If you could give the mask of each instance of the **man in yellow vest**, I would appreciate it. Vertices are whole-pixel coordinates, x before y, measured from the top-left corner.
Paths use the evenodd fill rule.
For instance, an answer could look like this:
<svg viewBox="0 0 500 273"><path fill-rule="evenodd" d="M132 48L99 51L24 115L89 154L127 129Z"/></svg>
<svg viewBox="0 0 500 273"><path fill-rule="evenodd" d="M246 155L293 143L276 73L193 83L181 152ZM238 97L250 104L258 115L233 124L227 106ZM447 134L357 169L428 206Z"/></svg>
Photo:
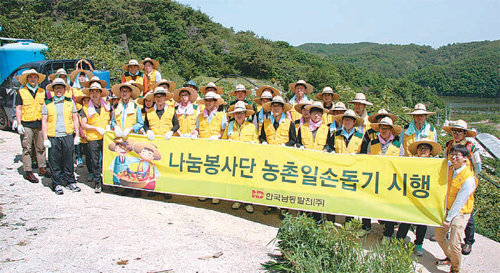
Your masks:
<svg viewBox="0 0 500 273"><path fill-rule="evenodd" d="M296 111L294 107L295 107L296 104L309 102L310 100L307 96L307 94L309 94L313 92L314 87L303 80L299 80L298 82L292 83L289 84L289 89L295 94L290 100L290 104L293 106L288 114L289 119L293 120L294 121L300 119L301 115L300 113Z"/></svg>
<svg viewBox="0 0 500 273"><path fill-rule="evenodd" d="M35 69L26 70L17 78L23 87L18 92L15 103L16 107L15 110L17 125L17 131L22 137L22 145L23 151L22 155L23 169L25 173L24 178L33 183L39 183L38 178L33 174L32 167L32 146L34 143L34 149L36 153L36 157L40 171L40 175L49 176L48 171L45 170L46 164L46 159L45 150L43 145L42 124L42 106L44 105L46 98L45 90L39 86L44 80L46 76L37 72Z"/></svg>
<svg viewBox="0 0 500 273"><path fill-rule="evenodd" d="M427 138L437 142L437 133L435 128L431 124L426 121L427 117L435 113L436 112L429 112L424 104L420 103L415 105L413 112L409 113L409 115L412 115L414 120L404 127L404 130L401 139L405 152L405 156L415 156L409 153L408 147L411 143L419 140L423 138Z"/></svg>
<svg viewBox="0 0 500 273"><path fill-rule="evenodd" d="M356 93L355 98L348 102L354 105L354 111L358 117L362 118L363 120L363 124L359 129L360 132L364 134L365 131L370 128L370 126L369 128L370 123L368 119L369 115L366 109L367 106L371 106L374 104L368 101L367 100L365 94L361 93Z"/></svg>
<svg viewBox="0 0 500 273"><path fill-rule="evenodd" d="M165 140L169 140L173 135L179 128L179 123L177 117L175 113L175 108L166 104L166 101L170 100L173 96L173 94L168 92L162 87L156 87L153 93L148 95L149 96L154 98L155 104L153 107L147 110L146 117L144 124L144 129L147 135L150 140L154 140L156 135L163 135Z"/></svg>
<svg viewBox="0 0 500 273"><path fill-rule="evenodd" d="M264 122L260 132L259 139L262 144L278 145L292 147L296 145L296 132L294 122L287 118L285 112L289 111L293 108L289 103L285 103L281 96L275 96L271 101L264 104L263 108L267 111L271 110L272 114L268 119L264 120Z"/></svg>
<svg viewBox="0 0 500 273"><path fill-rule="evenodd" d="M64 194L62 185L66 184L71 191L79 192L80 188L76 184L73 161L74 151L74 146L80 144L80 137L74 134L79 130L79 121L75 104L72 99L64 96L65 92L71 88L64 80L58 78L47 86L47 91L54 92L54 96L50 102L43 106L42 111L42 127L44 142L44 146L49 149L48 159L51 167L51 179L54 192L58 195Z"/></svg>
<svg viewBox="0 0 500 273"><path fill-rule="evenodd" d="M378 132L374 130L374 129L370 127L364 132L363 141L361 149L361 153L366 153L371 141L378 138ZM368 116L368 120L370 123L376 123L380 122L381 119L385 117L389 117L393 122L393 123L399 118L395 115L390 113L382 107L376 114Z"/></svg>
<svg viewBox="0 0 500 273"><path fill-rule="evenodd" d="M224 132L222 139L227 139L233 141L249 142L252 143L258 142L258 138L256 126L251 122L247 121L246 118L254 114L251 106L239 100L237 103L229 107L227 115L235 118L229 122ZM253 213L254 209L252 204L244 204L245 210L249 213ZM232 210L236 210L240 208L242 204L238 202L234 202L232 206Z"/></svg>
<svg viewBox="0 0 500 273"><path fill-rule="evenodd" d="M126 138L131 131L137 133L143 128L144 122L142 116L141 110L133 100L139 97L140 93L139 89L131 83L127 82L128 83L116 84L112 87L113 94L117 96L119 100L112 114L111 125L111 129L113 129L116 137L121 137Z"/></svg>
<svg viewBox="0 0 500 273"><path fill-rule="evenodd" d="M159 61L155 60L148 57L143 60L139 63L143 65L145 74L144 76L147 83L145 86L148 88L144 91L147 92L154 90L156 83L160 81L162 77L160 72L158 71L159 65Z"/></svg>
<svg viewBox="0 0 500 273"><path fill-rule="evenodd" d="M324 121L322 116L329 112L323 106L321 102L316 101L311 104L304 106L310 113L310 120L300 126L297 137L297 142L296 146L299 148L304 149L318 150L328 152L332 152L331 142L329 139L329 129L328 125Z"/></svg>
<svg viewBox="0 0 500 273"><path fill-rule="evenodd" d="M340 99L340 95L339 94L334 92L333 88L328 86L323 88L322 92L316 95L317 99L323 102L323 105L325 109L329 111L333 110L334 106L334 101L336 101ZM326 125L328 125L332 123L334 119L333 114L333 113L328 112L327 114L323 115L323 120Z"/></svg>
<svg viewBox="0 0 500 273"><path fill-rule="evenodd" d="M312 104L311 103L314 101L307 101L309 102L294 104L296 105L292 108L297 112L301 114L300 118L294 121L295 128L296 130L296 134L298 134L298 132L303 124L307 123L310 121L311 117L309 109L305 107Z"/></svg>
<svg viewBox="0 0 500 273"><path fill-rule="evenodd" d="M254 117L253 123L257 126L259 133L262 126L264 120L268 118L272 113L269 111L265 111L262 106L264 103L271 101L274 96L280 95L280 92L275 88L271 86L264 85L259 87L256 91L256 97L253 101L256 106L256 113Z"/></svg>
<svg viewBox="0 0 500 273"><path fill-rule="evenodd" d="M122 76L121 83L124 83L132 81L142 85L144 87L143 91L144 92L139 95L143 95L148 92L147 91L148 89L148 85L147 80L144 75L140 70L143 70L144 66L144 65L138 63L136 59L131 59L128 63L128 64L122 66L122 69L126 71Z"/></svg>
<svg viewBox="0 0 500 273"><path fill-rule="evenodd" d="M189 87L183 87L175 90L173 94L173 100L179 104L175 107L176 111L176 115L179 122L179 130L177 131L177 135L183 137L190 137L194 132L196 128L196 122L198 114L198 105L193 104L197 98L197 91Z"/></svg>
<svg viewBox="0 0 500 273"><path fill-rule="evenodd" d="M102 171L102 161L103 137L105 130L109 123L111 107L105 100L110 91L104 88L99 81L95 81L88 87L83 90L83 94L90 96L90 100L89 103L83 106L80 112L82 128L86 130L88 152L87 154L90 158L91 165L90 163L89 176L92 174L92 179L94 183L94 189L95 193L100 193L102 189L102 179L101 175Z"/></svg>
<svg viewBox="0 0 500 273"><path fill-rule="evenodd" d="M435 237L447 258L436 261L438 265L451 264L450 272L460 272L462 255L461 251L461 239L464 235L464 230L474 206L474 192L477 186L477 180L472 170L466 164L469 151L464 145L459 144L451 148L448 157L451 163L448 173L448 188L446 202L446 215L441 227L436 228L435 233ZM446 237L449 231L449 238Z"/></svg>
<svg viewBox="0 0 500 273"><path fill-rule="evenodd" d="M335 153L346 154L359 154L361 151L361 147L363 135L358 129L363 125L363 119L356 115L355 111L348 109L344 114L335 116L335 121L342 124L341 128L335 132L334 137L331 138L332 143L333 147Z"/></svg>
<svg viewBox="0 0 500 273"><path fill-rule="evenodd" d="M330 112L328 113L334 117L332 122L329 125L329 127L330 135L333 136L337 130L338 131L341 127L343 125L335 120L335 116L344 114L347 109L345 106L345 104L341 102L336 102L332 110L328 111Z"/></svg>
<svg viewBox="0 0 500 273"><path fill-rule="evenodd" d="M156 83L152 88L152 90L155 90L157 86L158 87L162 87L166 90L168 90L168 92L173 93L176 88L176 86L175 82L164 79L160 79L160 80L156 82ZM175 101L173 98L169 100L167 100L166 105L174 107L175 105Z"/></svg>

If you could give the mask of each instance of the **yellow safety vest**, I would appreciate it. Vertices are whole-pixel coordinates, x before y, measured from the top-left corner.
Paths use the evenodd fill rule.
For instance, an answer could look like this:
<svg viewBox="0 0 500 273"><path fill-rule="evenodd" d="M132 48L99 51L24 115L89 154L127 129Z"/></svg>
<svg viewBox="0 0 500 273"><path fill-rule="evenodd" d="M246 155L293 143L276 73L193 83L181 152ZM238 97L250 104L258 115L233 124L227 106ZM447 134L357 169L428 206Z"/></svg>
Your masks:
<svg viewBox="0 0 500 273"><path fill-rule="evenodd" d="M309 122L303 124L300 128L302 145L307 149L319 150L323 150L326 144L329 132L329 127L327 126L323 123L317 130L316 135L313 140L313 134L309 129Z"/></svg>
<svg viewBox="0 0 500 273"><path fill-rule="evenodd" d="M226 128L223 136L222 139L229 139L237 141L247 142L251 142L252 141L257 142L258 140L257 132L256 128L254 124L248 121L244 121L244 123L240 126L239 131L236 127L236 121L234 120L229 122L228 126ZM229 129L232 123L233 125L233 131L231 136L228 136L228 127Z"/></svg>
<svg viewBox="0 0 500 273"><path fill-rule="evenodd" d="M122 112L125 110L123 106L123 102L120 100L117 107L116 107L114 111L115 123L116 121L116 126L118 126L123 130L131 127L137 123L137 106L131 99L127 105L127 112L128 112L131 106L133 109L132 113L127 113L127 114L124 126L122 123Z"/></svg>
<svg viewBox="0 0 500 273"><path fill-rule="evenodd" d="M450 210L455 200L457 195L463 184L469 177L474 177L476 185L477 187L477 180L474 173L471 169L467 167L462 170L455 178L452 178L453 174L453 169L450 165L448 172L448 177L449 185L448 183L447 202L447 209ZM474 194L472 193L469 197L467 201L459 213L467 214L471 213L473 209L474 205Z"/></svg>
<svg viewBox="0 0 500 273"><path fill-rule="evenodd" d="M325 125L331 124L334 120L334 115L332 114L326 113L328 114L323 114L322 118L323 122L323 124L327 124Z"/></svg>
<svg viewBox="0 0 500 273"><path fill-rule="evenodd" d="M131 77L133 76L127 75L129 76L124 76L125 80L125 82L134 81L139 84L144 85L144 80L143 76L138 76L137 75L135 80Z"/></svg>
<svg viewBox="0 0 500 273"><path fill-rule="evenodd" d="M401 148L402 146L399 140L399 136L395 136L386 151L384 155L382 152L382 147L379 139L377 138L370 141L370 154L373 155L397 156L401 155L400 154Z"/></svg>
<svg viewBox="0 0 500 273"><path fill-rule="evenodd" d="M266 140L268 144L275 145L280 145L288 142L289 141L289 137L290 121L285 119L285 122L280 123L278 129L276 130L271 122L269 118L265 119L263 124L265 133L266 133Z"/></svg>
<svg viewBox="0 0 500 273"><path fill-rule="evenodd" d="M83 108L82 108L87 118L87 124L97 127L105 129L107 126L110 120L110 113L105 107L101 105L100 109L100 113L96 113L90 117L89 116L89 112L88 105L84 105ZM98 133L97 130L85 130L85 134L87 138L88 141L92 141L99 140L103 138L103 136Z"/></svg>
<svg viewBox="0 0 500 273"><path fill-rule="evenodd" d="M294 102L292 105L292 107L290 111L289 110L291 117L291 119L294 121L300 119L302 116L303 115L295 110L295 105L298 103Z"/></svg>
<svg viewBox="0 0 500 273"><path fill-rule="evenodd" d="M151 77L148 76L146 77L148 81L148 91L152 90L153 85L157 84L156 83L156 75L157 71L158 70L154 69L151 75Z"/></svg>
<svg viewBox="0 0 500 273"><path fill-rule="evenodd" d="M405 156L416 156L416 153L415 155L410 153L408 148L410 144L417 141L416 136L416 134L408 135L405 134L404 137L403 145L404 147ZM429 135L427 138L431 140L434 140L434 135L437 133L432 125L431 128L429 131ZM408 128L408 125L407 125L403 128L406 130L404 130L405 132Z"/></svg>
<svg viewBox="0 0 500 273"><path fill-rule="evenodd" d="M165 134L172 129L173 125L172 121L175 113L175 111L173 107L167 107L164 111L163 115L159 118L156 112L155 107L153 107L147 110L147 116L149 124L150 129L154 132L155 135L163 135Z"/></svg>
<svg viewBox="0 0 500 273"><path fill-rule="evenodd" d="M73 116L73 107L74 103L70 98L65 98L63 104L64 102L63 109L63 115L65 127L66 134L70 135L74 133ZM47 136L51 137L55 137L56 133L57 115L57 110L53 101L46 105L47 111Z"/></svg>
<svg viewBox="0 0 500 273"><path fill-rule="evenodd" d="M213 135L218 135L221 133L222 127L222 123L223 119L225 116L225 114L221 112L216 112L215 116L212 118L210 123L209 124L207 120L201 112L198 116L199 132L199 137L202 138L208 138Z"/></svg>
<svg viewBox="0 0 500 273"><path fill-rule="evenodd" d="M27 122L31 122L39 120L42 120L42 107L45 102L45 90L39 87L36 92L34 98L31 93L27 88L28 87L24 87L18 91L21 97L22 101L21 112L22 110L21 117L21 121Z"/></svg>
<svg viewBox="0 0 500 273"><path fill-rule="evenodd" d="M192 115L177 114L176 113L179 124L179 130L178 130L176 135L187 134L191 134L194 130L196 127L196 121L197 115L193 113ZM194 110L196 111L198 107L197 105L193 105Z"/></svg>
<svg viewBox="0 0 500 273"><path fill-rule="evenodd" d="M345 136L341 135L342 130L338 130L340 131L336 131L334 139L335 151L337 153L341 154L345 154L360 153L363 135L359 132L355 131L350 140L348 145L346 146Z"/></svg>

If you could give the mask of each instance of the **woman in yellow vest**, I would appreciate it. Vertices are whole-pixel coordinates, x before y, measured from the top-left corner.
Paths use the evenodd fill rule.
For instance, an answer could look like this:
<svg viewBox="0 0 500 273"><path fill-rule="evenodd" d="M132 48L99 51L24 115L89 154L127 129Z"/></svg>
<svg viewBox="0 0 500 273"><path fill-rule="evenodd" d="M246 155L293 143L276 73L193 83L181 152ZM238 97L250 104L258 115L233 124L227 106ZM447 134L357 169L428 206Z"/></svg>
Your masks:
<svg viewBox="0 0 500 273"><path fill-rule="evenodd" d="M289 111L292 107L289 103L285 103L281 96L275 96L271 101L264 104L263 108L267 111L271 110L272 114L268 119L264 120L264 122L260 132L259 139L262 144L278 145L292 147L296 145L296 132L294 122L287 118L285 112Z"/></svg>
<svg viewBox="0 0 500 273"><path fill-rule="evenodd" d="M147 84L143 85L148 87L145 90L146 93L150 91L154 90L156 83L160 81L162 77L160 72L158 71L159 65L159 61L155 60L148 57L146 58L139 63L142 64L144 68L144 77Z"/></svg>
<svg viewBox="0 0 500 273"><path fill-rule="evenodd" d="M368 119L369 115L366 109L367 106L371 106L374 104L368 101L367 100L365 94L361 93L356 93L355 98L348 102L354 105L354 111L358 117L362 118L363 120L363 125L359 128L359 132L363 133L370 128L370 123Z"/></svg>
<svg viewBox="0 0 500 273"><path fill-rule="evenodd" d="M316 95L317 99L323 102L323 105L325 109L329 111L333 110L334 106L334 101L336 101L340 99L340 95L339 94L334 92L333 88L328 86L323 88L322 92ZM327 114L323 115L323 122L327 125L331 124L334 120L334 116L332 113L328 112Z"/></svg>
<svg viewBox="0 0 500 273"><path fill-rule="evenodd" d="M368 153L367 150L369 146L371 141L378 138L378 132L373 129L374 128L369 127L369 129L367 126L367 129L364 134L363 139L361 150L362 153ZM368 116L368 120L370 124L372 123L376 123L380 122L381 119L385 117L389 117L393 122L393 123L399 118L395 115L390 113L382 107L376 114Z"/></svg>
<svg viewBox="0 0 500 273"><path fill-rule="evenodd" d="M323 115L329 112L323 106L321 102L316 101L311 104L304 106L310 113L311 117L309 121L300 126L297 138L297 147L303 149L320 150L318 151L332 152L332 147L330 146L329 135L329 127L325 123L323 119Z"/></svg>
<svg viewBox="0 0 500 273"><path fill-rule="evenodd" d="M133 100L138 98L141 90L130 82L126 82L128 83L116 84L112 88L113 94L117 96L119 100L112 114L112 118L110 123L111 127L114 131L116 137L121 137L126 138L131 131L138 133L143 128L144 122L142 116L141 110Z"/></svg>
<svg viewBox="0 0 500 273"><path fill-rule="evenodd" d="M155 103L153 107L149 108L147 111L145 120L144 125L144 129L147 135L150 140L154 140L156 135L164 136L164 140L169 140L179 128L179 123L177 117L175 113L175 108L166 104L166 101L170 100L173 95L172 93L168 93L163 87L156 87L156 89L151 93L147 96L154 99Z"/></svg>
<svg viewBox="0 0 500 273"><path fill-rule="evenodd" d="M158 87L162 87L170 93L173 93L176 88L176 86L175 82L164 79L160 79L160 80L156 82L156 83L152 88L152 90L155 90L157 86ZM172 96L172 98L166 101L167 105L170 106L174 107L175 105L175 101Z"/></svg>
<svg viewBox="0 0 500 273"><path fill-rule="evenodd" d="M183 87L175 90L173 94L173 100L179 104L175 107L176 111L176 115L179 122L179 129L176 134L177 136L186 137L190 137L194 134L196 127L196 122L198 114L198 105L193 104L195 103L197 97L197 93L194 89L187 87Z"/></svg>
<svg viewBox="0 0 500 273"><path fill-rule="evenodd" d="M280 95L280 92L275 88L271 86L264 85L259 87L256 91L256 98L252 100L256 106L256 113L254 117L253 122L257 127L259 133L262 126L263 121L271 115L271 111L265 111L262 106L264 103L271 101L274 96Z"/></svg>
<svg viewBox="0 0 500 273"><path fill-rule="evenodd" d="M353 110L349 109L344 114L335 116L335 121L342 124L340 129L335 132L334 137L332 137L334 152L342 154L359 154L361 151L361 147L363 135L358 129L363 125L363 119L357 116Z"/></svg>
<svg viewBox="0 0 500 273"><path fill-rule="evenodd" d="M144 91L139 95L143 95L148 92L147 91L148 89L148 85L147 80L144 75L141 71L144 67L143 65L138 63L136 59L131 59L128 63L128 64L122 66L122 69L126 71L124 74L122 74L121 82L124 83L132 81L142 85L145 91Z"/></svg>
<svg viewBox="0 0 500 273"><path fill-rule="evenodd" d="M229 107L227 116L235 118L229 122L224 132L222 139L227 139L233 141L237 141L248 142L253 143L258 142L257 130L254 124L246 120L250 116L254 114L251 106L240 101L230 107ZM244 204L244 207L247 213L253 213L254 209L252 204ZM232 210L236 210L241 207L242 203L238 202L234 202L232 206Z"/></svg>
<svg viewBox="0 0 500 273"><path fill-rule="evenodd" d="M84 94L90 97L90 100L88 104L84 105L80 113L82 126L86 131L88 155L87 155L90 159L89 178L91 173L94 184L95 193L100 193L102 189L102 179L101 175L102 171L102 164L103 136L110 120L110 114L111 108L105 99L110 92L102 86L100 82L95 81L88 87L83 90Z"/></svg>
<svg viewBox="0 0 500 273"><path fill-rule="evenodd" d="M297 120L294 121L296 133L297 135L299 130L302 125L309 122L311 117L310 113L309 108L305 108L306 106L311 105L312 101L310 101L303 103L299 103L297 104L293 107L295 111L301 114L301 117Z"/></svg>
<svg viewBox="0 0 500 273"><path fill-rule="evenodd" d="M464 145L459 144L451 148L448 157L451 164L448 171L448 186L446 202L446 215L441 227L435 228L435 237L446 257L437 261L437 265L447 264L451 264L450 272L460 272L462 255L461 251L461 240L464 236L464 229L469 219L474 207L474 192L477 186L477 180L472 170L466 164L469 151ZM446 237L449 232L449 238Z"/></svg>
<svg viewBox="0 0 500 273"><path fill-rule="evenodd" d="M55 79L52 83L47 86L47 91L54 92L54 96L50 102L43 106L42 111L42 127L44 142L44 146L49 149L48 159L51 167L51 179L54 192L59 195L64 194L62 185L67 185L73 191L78 192L81 190L76 184L76 180L74 174L73 158L74 154L74 146L80 144L80 137L74 133L79 130L79 122L76 107L73 100L64 96L65 92L71 88L63 79Z"/></svg>
<svg viewBox="0 0 500 273"><path fill-rule="evenodd" d="M404 131L401 137L405 152L405 156L415 156L409 153L408 147L411 143L419 140L423 138L427 138L437 142L437 133L435 128L431 124L426 121L427 117L435 113L436 112L429 112L424 104L420 103L415 105L413 112L409 113L409 115L412 115L414 120L404 127Z"/></svg>
<svg viewBox="0 0 500 273"><path fill-rule="evenodd" d="M154 100L153 91L149 91L144 97L137 99L136 103L141 107L141 111L143 119L144 121L146 117L147 110L153 107L154 103Z"/></svg>
<svg viewBox="0 0 500 273"><path fill-rule="evenodd" d="M296 111L294 107L296 104L309 102L310 100L307 96L307 94L309 94L313 92L314 87L303 80L300 80L295 83L290 83L289 86L289 90L293 92L294 96L290 99L290 103L292 107L289 113L287 114L289 118L290 119L294 121L300 119L301 115L300 113Z"/></svg>

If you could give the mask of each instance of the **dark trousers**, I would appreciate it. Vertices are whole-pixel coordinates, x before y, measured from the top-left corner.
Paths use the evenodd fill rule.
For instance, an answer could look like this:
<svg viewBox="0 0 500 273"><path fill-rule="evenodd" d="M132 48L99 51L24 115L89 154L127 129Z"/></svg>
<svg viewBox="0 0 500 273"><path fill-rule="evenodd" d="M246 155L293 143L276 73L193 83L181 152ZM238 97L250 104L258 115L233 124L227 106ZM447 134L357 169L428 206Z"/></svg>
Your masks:
<svg viewBox="0 0 500 273"><path fill-rule="evenodd" d="M80 144L78 145L74 145L74 151L76 160L77 159L81 159L82 157L81 149L81 145Z"/></svg>
<svg viewBox="0 0 500 273"><path fill-rule="evenodd" d="M92 173L93 175L94 182L99 183L102 181L101 175L102 171L102 160L103 140L101 139L102 140L90 141L86 144L88 152L86 156L88 156L89 157L90 165L87 166L89 173Z"/></svg>
<svg viewBox="0 0 500 273"><path fill-rule="evenodd" d="M362 229L365 230L371 230L371 219L367 218L362 218ZM351 221L355 218L351 217L345 217L345 221L346 223Z"/></svg>
<svg viewBox="0 0 500 273"><path fill-rule="evenodd" d="M394 233L394 228L396 224L395 222L387 221L383 221L385 227L383 235L387 237L392 237L392 236Z"/></svg>
<svg viewBox="0 0 500 273"><path fill-rule="evenodd" d="M475 225L473 215L473 213L471 213L471 215L468 221L467 225L465 229L465 235L464 242L471 245L474 244L475 240L474 237L475 229Z"/></svg>
<svg viewBox="0 0 500 273"><path fill-rule="evenodd" d="M425 235L427 230L427 226L423 225L415 225L416 227L416 238L414 242L417 245L422 245L424 240ZM409 230L409 229L412 224L406 223L400 223L398 229L396 236L397 239L405 239Z"/></svg>
<svg viewBox="0 0 500 273"><path fill-rule="evenodd" d="M74 135L69 135L64 137L49 137L51 144L51 148L49 148L49 152L48 157L51 170L51 178L53 186L60 185L68 185L71 183L76 183L74 175L74 167L73 163L74 151Z"/></svg>
<svg viewBox="0 0 500 273"><path fill-rule="evenodd" d="M93 168L90 154L89 147L88 143L82 143L79 145L81 148L82 153L80 154L85 156L85 164L90 175L91 171L92 173Z"/></svg>

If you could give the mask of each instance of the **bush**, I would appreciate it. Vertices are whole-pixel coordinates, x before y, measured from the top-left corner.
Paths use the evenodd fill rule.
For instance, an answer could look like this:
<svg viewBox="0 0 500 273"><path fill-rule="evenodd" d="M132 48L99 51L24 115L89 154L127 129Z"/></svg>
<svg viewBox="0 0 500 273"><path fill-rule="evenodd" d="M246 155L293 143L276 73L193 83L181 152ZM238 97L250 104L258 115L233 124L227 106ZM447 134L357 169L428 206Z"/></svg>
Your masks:
<svg viewBox="0 0 500 273"><path fill-rule="evenodd" d="M479 183L474 195L475 195L475 224L476 232L500 243L500 208L499 204L500 196L500 190L494 185L483 179L479 179ZM498 184L500 184L498 176L488 175L483 172L481 172L491 180Z"/></svg>
<svg viewBox="0 0 500 273"><path fill-rule="evenodd" d="M278 240L278 246L282 254L273 261L269 261L262 265L270 272L305 272L310 273L319 272L412 272L416 269L412 257L413 245L407 244L400 240L395 240L392 244L382 245L368 251L364 251L362 242L358 239L357 234L361 227L361 223L355 220L349 223L344 227L336 227L333 223L328 221L324 223L318 224L311 218L304 215L296 217L286 216L275 240Z"/></svg>

